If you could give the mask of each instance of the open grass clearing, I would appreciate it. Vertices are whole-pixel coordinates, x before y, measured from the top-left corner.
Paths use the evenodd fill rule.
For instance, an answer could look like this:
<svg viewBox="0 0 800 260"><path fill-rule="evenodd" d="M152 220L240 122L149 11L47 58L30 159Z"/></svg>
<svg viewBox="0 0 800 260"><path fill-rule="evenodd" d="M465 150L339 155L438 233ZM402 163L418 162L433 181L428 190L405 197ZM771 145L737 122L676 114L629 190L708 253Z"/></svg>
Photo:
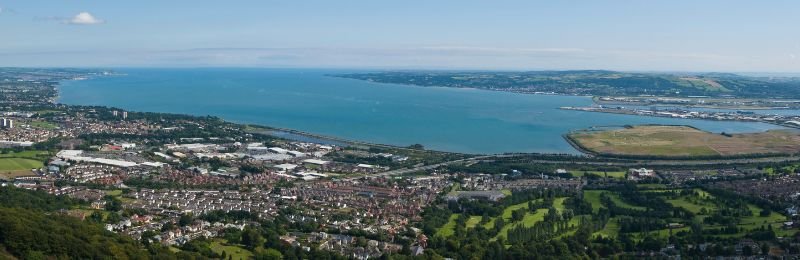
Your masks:
<svg viewBox="0 0 800 260"><path fill-rule="evenodd" d="M40 161L24 158L0 158L0 177L7 179L12 179L16 177L25 176L29 176L34 175L31 169L37 169L43 167L43 163Z"/></svg>
<svg viewBox="0 0 800 260"><path fill-rule="evenodd" d="M482 219L482 216L470 216L465 223L465 227L468 229L473 228L479 224Z"/></svg>
<svg viewBox="0 0 800 260"><path fill-rule="evenodd" d="M48 158L53 154L47 151L37 150L27 150L25 151L0 153L0 158L19 158L36 159L43 160Z"/></svg>
<svg viewBox="0 0 800 260"><path fill-rule="evenodd" d="M646 207L634 205L629 203L622 200L619 195L613 193L609 193L608 195L610 199L613 203L619 207L637 210L644 210L648 209Z"/></svg>
<svg viewBox="0 0 800 260"><path fill-rule="evenodd" d="M114 190L106 190L105 193L106 195L113 196L119 196L123 194L123 191L118 189Z"/></svg>
<svg viewBox="0 0 800 260"><path fill-rule="evenodd" d="M613 130L594 132L579 132L570 134L571 138L584 148L597 153L621 155L669 156L713 156L720 155L725 156L755 154L782 153L795 153L800 151L800 132L788 130L772 130L764 132L724 135L702 131L688 126L669 126L647 125Z"/></svg>
<svg viewBox="0 0 800 260"><path fill-rule="evenodd" d="M584 190L584 200L588 202L592 205L593 212L598 212L601 208L605 208L605 207L602 203L600 198L602 193L608 193L608 191L600 190Z"/></svg>
<svg viewBox="0 0 800 260"><path fill-rule="evenodd" d="M595 236L601 236L609 238L612 237L617 237L619 233L620 229L618 219L616 218L610 218L604 227L604 228L592 234Z"/></svg>
<svg viewBox="0 0 800 260"><path fill-rule="evenodd" d="M503 238L507 238L508 231L513 228L521 226L526 227L530 227L539 222L544 220L544 216L548 213L548 209L537 209L534 213L527 212L521 221L511 222L510 217L506 222L502 229L498 232L497 236L494 238L495 240L501 237Z"/></svg>
<svg viewBox="0 0 800 260"><path fill-rule="evenodd" d="M455 231L456 221L460 214L455 214L454 212L449 218L448 222L437 230L435 235L438 236L444 237L448 237L454 234Z"/></svg>
<svg viewBox="0 0 800 260"><path fill-rule="evenodd" d="M254 256L253 253L246 249L239 246L231 245L227 245L225 240L221 239L216 239L212 241L210 246L211 250L216 253L221 255L223 252L232 259L250 259Z"/></svg>
<svg viewBox="0 0 800 260"><path fill-rule="evenodd" d="M28 124L31 126L31 127L41 129L52 130L58 128L58 125L49 122L43 121L33 121Z"/></svg>

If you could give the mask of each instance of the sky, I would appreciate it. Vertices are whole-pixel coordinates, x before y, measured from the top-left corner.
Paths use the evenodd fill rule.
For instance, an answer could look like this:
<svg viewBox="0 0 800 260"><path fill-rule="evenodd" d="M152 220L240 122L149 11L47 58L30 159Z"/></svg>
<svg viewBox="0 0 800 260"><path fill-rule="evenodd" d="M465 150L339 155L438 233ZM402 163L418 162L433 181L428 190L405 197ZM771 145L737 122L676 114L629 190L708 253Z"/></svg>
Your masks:
<svg viewBox="0 0 800 260"><path fill-rule="evenodd" d="M641 71L800 72L800 1L679 0L659 1L610 0L604 1L535 1L407 0L397 1L303 0L161 1L39 0L0 0L0 66L95 67L264 67L299 68L437 69L536 70L601 69Z"/></svg>

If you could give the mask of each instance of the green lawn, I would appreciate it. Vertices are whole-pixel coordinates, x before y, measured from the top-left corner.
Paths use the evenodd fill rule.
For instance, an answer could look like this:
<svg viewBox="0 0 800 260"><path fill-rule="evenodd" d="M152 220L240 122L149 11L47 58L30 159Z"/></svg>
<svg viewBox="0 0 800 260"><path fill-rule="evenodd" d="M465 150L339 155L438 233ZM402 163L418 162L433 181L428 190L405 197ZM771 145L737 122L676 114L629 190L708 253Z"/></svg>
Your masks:
<svg viewBox="0 0 800 260"><path fill-rule="evenodd" d="M50 157L51 153L47 151L35 150L27 150L29 151L14 152L4 153L0 153L0 158L22 158L35 159L39 159L43 160Z"/></svg>
<svg viewBox="0 0 800 260"><path fill-rule="evenodd" d="M49 122L43 121L31 121L29 125L34 128L45 129L50 130L55 129L59 126L57 125Z"/></svg>
<svg viewBox="0 0 800 260"><path fill-rule="evenodd" d="M539 209L534 213L527 213L522 220L522 221L515 223L514 222L515 226L521 225L525 227L530 227L534 225L536 223L544 220L544 216L547 214L548 210L546 209Z"/></svg>
<svg viewBox="0 0 800 260"><path fill-rule="evenodd" d="M561 197L554 199L553 206L560 214L565 208L564 203L565 202L567 198L565 197Z"/></svg>
<svg viewBox="0 0 800 260"><path fill-rule="evenodd" d="M625 208L637 210L646 210L646 207L638 206L630 204L622 200L618 194L609 193L608 195L612 202L616 205L620 207Z"/></svg>
<svg viewBox="0 0 800 260"><path fill-rule="evenodd" d="M685 209L695 214L698 214L702 208L705 208L707 212L711 212L712 210L716 209L716 206L710 203L705 202L701 200L701 201L694 202L690 201L687 196L683 196L676 199L667 200L665 201L669 203L675 207L680 207Z"/></svg>
<svg viewBox="0 0 800 260"><path fill-rule="evenodd" d="M479 224L482 219L482 216L470 216L467 220L465 224L465 227L468 229L475 227L478 223Z"/></svg>
<svg viewBox="0 0 800 260"><path fill-rule="evenodd" d="M444 237L448 237L454 234L455 230L456 222L456 220L460 214L455 214L454 212L449 218L448 222L444 225L438 229L435 235L438 236Z"/></svg>
<svg viewBox="0 0 800 260"><path fill-rule="evenodd" d="M512 216L513 211L523 208L528 208L528 202L524 202L522 203L516 204L508 207L504 209L502 216L505 220L510 220Z"/></svg>
<svg viewBox="0 0 800 260"><path fill-rule="evenodd" d="M692 189L698 195L681 196L675 199L664 200L676 207L681 207L686 209L696 214L700 211L701 208L706 208L707 212L717 208L715 204L709 200L715 197L708 192L698 188ZM679 190L664 190L667 191L681 191Z"/></svg>
<svg viewBox="0 0 800 260"><path fill-rule="evenodd" d="M39 168L43 167L43 163L40 161L24 158L0 158L0 171L13 171L30 170L35 168Z"/></svg>
<svg viewBox="0 0 800 260"><path fill-rule="evenodd" d="M535 213L527 212L521 221L511 222L510 216L507 220L506 218L506 223L503 227L498 233L496 237L494 238L495 240L501 237L506 238L509 230L513 228L517 227L521 225L525 227L531 227L536 223L544 220L544 216L549 211L546 209L537 209Z"/></svg>
<svg viewBox="0 0 800 260"><path fill-rule="evenodd" d="M653 234L661 238L669 238L670 233L670 229L662 229L649 232L650 233L648 234ZM683 231L687 231L691 228L687 227L683 227L679 228L676 228L672 230L672 234L676 234L679 232ZM640 238L638 239L643 239L648 233L631 233L636 235Z"/></svg>
<svg viewBox="0 0 800 260"><path fill-rule="evenodd" d="M216 253L220 254L224 251L226 255L231 256L231 259L250 259L253 257L253 253L248 250L238 246L229 245L225 245L226 241L221 239L215 239L211 244L211 250Z"/></svg>
<svg viewBox="0 0 800 260"><path fill-rule="evenodd" d="M520 226L529 227L533 226L534 224L543 220L549 209L539 209L535 212L527 212L521 221L512 221L512 212L521 209L528 209L528 202L524 202L506 207L501 216L506 224L504 226L495 238L507 236L507 232L512 228ZM449 218L448 222L436 231L435 236L448 237L454 234L456 225L456 221L460 214L452 214ZM473 228L482 222L482 216L470 216L465 223L465 227L468 229ZM565 208L564 203L567 198L563 197L564 198L556 198L553 203L553 207L560 212ZM489 229L493 228L497 217L489 218L487 223L483 224L484 228ZM574 223L577 227L578 220L574 218L575 222Z"/></svg>
<svg viewBox="0 0 800 260"><path fill-rule="evenodd" d="M559 239L564 237L568 237L574 235L581 222L581 219L584 218L591 219L591 215L577 215L570 219L568 226L571 230L567 231L567 232L560 235L556 238Z"/></svg>
<svg viewBox="0 0 800 260"><path fill-rule="evenodd" d="M544 220L544 216L548 213L549 209L538 209L534 212L527 212L521 221L512 222L511 217L513 211L522 208L528 209L527 201L524 203L516 204L509 207L504 210L503 215L504 220L506 224L503 227L495 238L496 239L500 237L506 237L509 230L513 228L521 226L526 227L530 227L539 222ZM561 212L564 208L564 202L567 198L556 198L553 202L553 206L557 211ZM493 221L491 221L492 226L493 225Z"/></svg>
<svg viewBox="0 0 800 260"><path fill-rule="evenodd" d="M604 193L607 193L609 191L597 190L585 190L584 193L584 200L588 202L592 205L593 211L594 212L598 212L601 208L605 208L600 199L600 195Z"/></svg>
<svg viewBox="0 0 800 260"><path fill-rule="evenodd" d="M761 208L751 204L748 204L748 207L752 213L752 216L746 217L741 219L739 225L749 230L761 227L763 225L771 225L779 231L783 222L786 221L786 217L776 212L771 212L770 216L762 217L760 216Z"/></svg>
<svg viewBox="0 0 800 260"><path fill-rule="evenodd" d="M619 225L617 218L616 217L608 220L607 224L605 226L602 230L597 231L592 235L596 236L611 237L616 237L619 233L620 228Z"/></svg>
<svg viewBox="0 0 800 260"><path fill-rule="evenodd" d="M105 191L106 195L113 196L118 196L122 195L123 191L121 190L107 190Z"/></svg>
<svg viewBox="0 0 800 260"><path fill-rule="evenodd" d="M601 190L584 190L584 199L592 205L593 211L597 211L601 208L605 208L600 199L601 194L606 194L611 200L614 204L620 207L638 210L646 210L645 207L633 205L626 202L621 199L618 195L613 193L609 191Z"/></svg>
<svg viewBox="0 0 800 260"><path fill-rule="evenodd" d="M784 221L786 221L786 217L777 212L773 212L768 216L764 217L760 216L761 208L751 204L747 205L753 216L744 217L740 219L739 226L747 230L751 230L759 228L764 225L768 225L772 226L778 236L787 236L793 234L797 230L784 230L781 228ZM709 199L713 199L714 196L700 189L695 189L699 194L693 202L690 196L682 196L675 199L665 200L669 203L676 207L680 207L696 214L704 207L709 213L717 208L713 203L705 200L695 200L702 198ZM744 235L744 233L737 233L739 234L725 235L720 235L720 237L739 237ZM700 215L696 217L700 220L705 217Z"/></svg>

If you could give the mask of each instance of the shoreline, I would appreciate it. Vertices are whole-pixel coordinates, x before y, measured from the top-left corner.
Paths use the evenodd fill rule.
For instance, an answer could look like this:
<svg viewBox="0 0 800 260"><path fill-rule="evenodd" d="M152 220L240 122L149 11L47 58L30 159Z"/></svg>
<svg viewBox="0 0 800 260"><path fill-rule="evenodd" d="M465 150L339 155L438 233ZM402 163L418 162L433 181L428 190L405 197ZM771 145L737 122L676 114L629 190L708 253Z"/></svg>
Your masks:
<svg viewBox="0 0 800 260"><path fill-rule="evenodd" d="M636 96L611 96L592 94L572 94L556 92L528 92L524 91L493 88L461 87L435 86L420 85L416 84L383 82L333 75L325 74L324 76L354 80L380 84L407 86L425 88L465 89L472 90L479 90L501 92L530 95L553 96L586 97L591 98L593 103L597 104L616 105L656 106L677 106L689 108L702 108L728 110L794 110L800 111L800 108L782 107L749 107L745 106L741 107L724 106L702 105L689 106L683 105L661 104L638 104L618 102L605 102L597 100L602 97L635 97L642 98L646 97L655 98L681 98L688 99L696 97L685 96L644 96L640 97ZM749 98L743 97L735 97L728 100L750 100ZM765 98L765 100L798 100L796 99L771 99ZM707 97L710 99L724 99L720 97Z"/></svg>
<svg viewBox="0 0 800 260"><path fill-rule="evenodd" d="M281 138L286 138L284 137L278 136L271 133L265 133L264 131L269 132L282 132L315 139L324 140L346 144L354 146L366 146L405 150L409 151L426 152L433 152L457 155L482 156L483 155L498 155L496 154L485 154L465 153L436 150L422 149L415 149L396 145L375 143L355 140L312 133L294 129L277 127L266 126L257 124L231 122L226 120L228 122L241 125L252 128L263 129L263 131L252 131L245 130L246 132L273 136ZM285 139L291 139L290 137Z"/></svg>
<svg viewBox="0 0 800 260"><path fill-rule="evenodd" d="M293 135L310 138L344 143L356 146L366 146L379 147L412 151L426 151L450 154L469 155L495 155L504 154L519 153L521 152L506 151L491 153L458 152L433 149L426 148L422 150L396 145L370 142L350 139L314 133L296 129L263 125L257 123L230 121L225 117L217 116L225 121L244 126L251 126L265 130L260 133L287 139L293 139L266 132L282 132ZM547 96L567 96L585 98L592 98L593 96L576 95L559 93L532 93L508 91L497 89L467 88L459 88L430 86L430 87L446 89L454 89L477 90L482 91L486 90L498 92L507 92L517 94L521 94ZM71 105L60 103L61 91L63 91L63 83L69 81L82 81L87 79L75 80L71 79L67 79L58 82L56 86L57 90L57 96L53 98L55 105ZM574 155L585 156L593 156L593 154L581 149L576 148L571 142L565 141L570 148L574 149ZM115 74L111 75L95 75L89 79L105 77L126 76L126 74ZM420 86L416 85L375 82L381 84L408 86L414 86L422 88L430 88L427 86ZM532 154L536 153L557 154L563 154L565 153L529 152L523 152L520 154ZM323 76L362 81L364 80L350 78L325 75ZM169 112L152 111L155 113L171 114ZM571 131L580 129L572 129L560 135L568 134ZM98 106L115 108L113 106L97 105ZM192 115L185 113L173 113L175 114ZM426 143L420 143L425 147ZM132 111L140 112L137 109Z"/></svg>
<svg viewBox="0 0 800 260"><path fill-rule="evenodd" d="M629 115L646 117L667 118L675 118L670 116L654 114L639 114L634 111L626 110L602 109L589 109L585 107L560 107L559 109L563 110L578 111L594 113L603 113L612 114ZM762 123L786 128L791 129L800 129L800 125L785 124L763 120L730 120L726 119L704 118L680 118L682 119L711 121L730 122L755 123Z"/></svg>

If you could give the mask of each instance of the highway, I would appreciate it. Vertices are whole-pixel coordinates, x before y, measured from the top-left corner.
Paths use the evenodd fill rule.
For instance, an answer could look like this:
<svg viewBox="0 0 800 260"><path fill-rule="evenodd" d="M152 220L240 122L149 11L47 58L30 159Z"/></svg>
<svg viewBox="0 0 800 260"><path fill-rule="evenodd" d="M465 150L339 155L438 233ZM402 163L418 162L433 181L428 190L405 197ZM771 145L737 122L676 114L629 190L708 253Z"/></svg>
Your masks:
<svg viewBox="0 0 800 260"><path fill-rule="evenodd" d="M480 156L450 161L440 163L409 168L405 168L397 169L379 173L366 176L353 177L342 179L345 180L354 180L366 177L367 178L373 178L390 176L397 175L401 175L421 171L425 171L435 169L444 166L452 164L468 162L476 162L482 159L485 159L495 157L494 155L488 155L484 156Z"/></svg>
<svg viewBox="0 0 800 260"><path fill-rule="evenodd" d="M718 160L651 160L602 162L586 161L550 160L538 160L534 159L523 161L527 163L554 164L565 164L583 165L606 166L674 166L678 165L689 166L696 166L722 164L739 164L762 163L774 163L792 161L800 161L800 157L792 156L794 157L753 158ZM459 163L489 161L493 158L502 158L525 157L525 154L512 154L508 155L489 155L479 156L433 164L409 168L396 169L366 176L361 176L342 179L349 181L356 180L362 178L373 178L400 175L422 171L432 170L444 166Z"/></svg>

